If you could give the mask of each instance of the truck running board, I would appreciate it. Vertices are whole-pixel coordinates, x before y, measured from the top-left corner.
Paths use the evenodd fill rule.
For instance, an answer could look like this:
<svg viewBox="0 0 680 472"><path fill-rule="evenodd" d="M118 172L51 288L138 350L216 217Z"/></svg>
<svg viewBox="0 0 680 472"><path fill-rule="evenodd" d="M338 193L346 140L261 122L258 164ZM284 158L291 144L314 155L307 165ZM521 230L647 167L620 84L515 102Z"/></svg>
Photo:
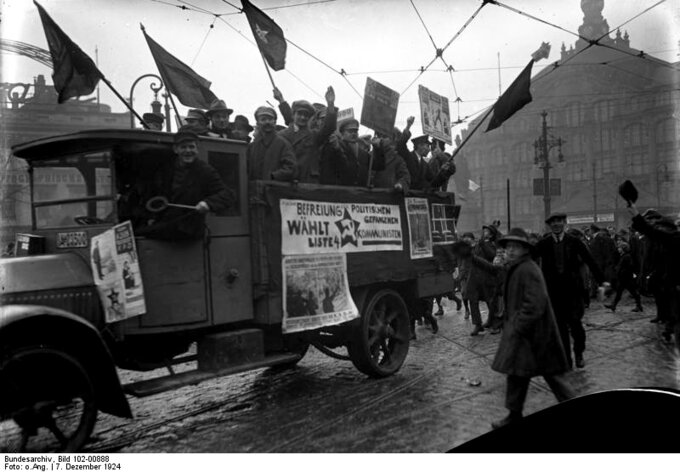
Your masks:
<svg viewBox="0 0 680 472"><path fill-rule="evenodd" d="M194 370L173 375L169 375L123 385L123 388L126 393L137 397L144 397L171 390L188 385L197 384L203 381L214 378L265 367L297 361L301 357L297 354L285 353L268 356L257 361L229 367L214 371Z"/></svg>

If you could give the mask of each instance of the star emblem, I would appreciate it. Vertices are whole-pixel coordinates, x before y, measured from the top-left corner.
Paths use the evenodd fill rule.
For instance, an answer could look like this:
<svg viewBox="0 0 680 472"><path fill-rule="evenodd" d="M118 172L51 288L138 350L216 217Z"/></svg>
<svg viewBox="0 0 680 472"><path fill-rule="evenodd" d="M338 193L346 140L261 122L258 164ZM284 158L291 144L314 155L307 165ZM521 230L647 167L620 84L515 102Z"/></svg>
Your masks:
<svg viewBox="0 0 680 472"><path fill-rule="evenodd" d="M258 24L255 24L255 29L256 33L259 38L263 43L268 44L268 40L266 36L269 32L269 31L262 30Z"/></svg>
<svg viewBox="0 0 680 472"><path fill-rule="evenodd" d="M106 296L111 300L111 303L112 307L118 304L119 304L119 294L116 290L112 289L111 289L110 293Z"/></svg>
<svg viewBox="0 0 680 472"><path fill-rule="evenodd" d="M335 222L336 225L340 232L341 238L341 247L343 247L347 244L352 244L358 247L357 231L360 224L357 220L353 220L347 209L345 209L344 214L342 219Z"/></svg>

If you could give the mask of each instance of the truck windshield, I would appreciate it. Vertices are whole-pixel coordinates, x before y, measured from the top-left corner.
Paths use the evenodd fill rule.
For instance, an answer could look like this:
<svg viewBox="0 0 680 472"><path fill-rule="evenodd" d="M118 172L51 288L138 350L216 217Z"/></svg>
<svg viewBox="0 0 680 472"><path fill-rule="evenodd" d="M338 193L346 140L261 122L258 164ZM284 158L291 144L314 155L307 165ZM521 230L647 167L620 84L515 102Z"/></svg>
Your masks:
<svg viewBox="0 0 680 472"><path fill-rule="evenodd" d="M57 228L80 225L90 225L115 222L115 194L113 187L111 156L109 152L97 152L63 156L57 158L32 162L32 205L35 228Z"/></svg>

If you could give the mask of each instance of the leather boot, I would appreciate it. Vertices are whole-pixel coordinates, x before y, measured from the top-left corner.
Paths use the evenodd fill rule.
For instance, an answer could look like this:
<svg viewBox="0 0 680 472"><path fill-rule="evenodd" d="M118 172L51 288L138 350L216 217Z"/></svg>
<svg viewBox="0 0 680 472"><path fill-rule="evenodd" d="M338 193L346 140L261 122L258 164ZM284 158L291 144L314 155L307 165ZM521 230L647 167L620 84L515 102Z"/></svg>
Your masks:
<svg viewBox="0 0 680 472"><path fill-rule="evenodd" d="M474 329L473 330L470 334L470 336L476 336L480 333L484 331L484 328L480 325L475 325Z"/></svg>

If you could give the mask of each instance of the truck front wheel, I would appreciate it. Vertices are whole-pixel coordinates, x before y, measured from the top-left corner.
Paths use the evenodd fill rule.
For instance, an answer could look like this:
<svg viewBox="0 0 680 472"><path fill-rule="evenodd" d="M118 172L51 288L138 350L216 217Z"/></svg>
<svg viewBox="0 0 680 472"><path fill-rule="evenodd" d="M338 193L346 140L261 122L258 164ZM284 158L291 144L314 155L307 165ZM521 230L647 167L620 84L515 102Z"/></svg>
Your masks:
<svg viewBox="0 0 680 472"><path fill-rule="evenodd" d="M3 400L0 406L0 450L12 452L76 452L85 444L93 429L97 415L94 387L84 367L76 358L57 348L35 346L5 351L0 360L0 390Z"/></svg>
<svg viewBox="0 0 680 472"><path fill-rule="evenodd" d="M369 297L365 308L361 314L361 318L357 321L347 347L350 358L357 369L366 374L373 377L387 377L397 372L402 365L407 355L409 347L410 331L408 309L403 299L396 291L389 289L383 289L376 292Z"/></svg>

